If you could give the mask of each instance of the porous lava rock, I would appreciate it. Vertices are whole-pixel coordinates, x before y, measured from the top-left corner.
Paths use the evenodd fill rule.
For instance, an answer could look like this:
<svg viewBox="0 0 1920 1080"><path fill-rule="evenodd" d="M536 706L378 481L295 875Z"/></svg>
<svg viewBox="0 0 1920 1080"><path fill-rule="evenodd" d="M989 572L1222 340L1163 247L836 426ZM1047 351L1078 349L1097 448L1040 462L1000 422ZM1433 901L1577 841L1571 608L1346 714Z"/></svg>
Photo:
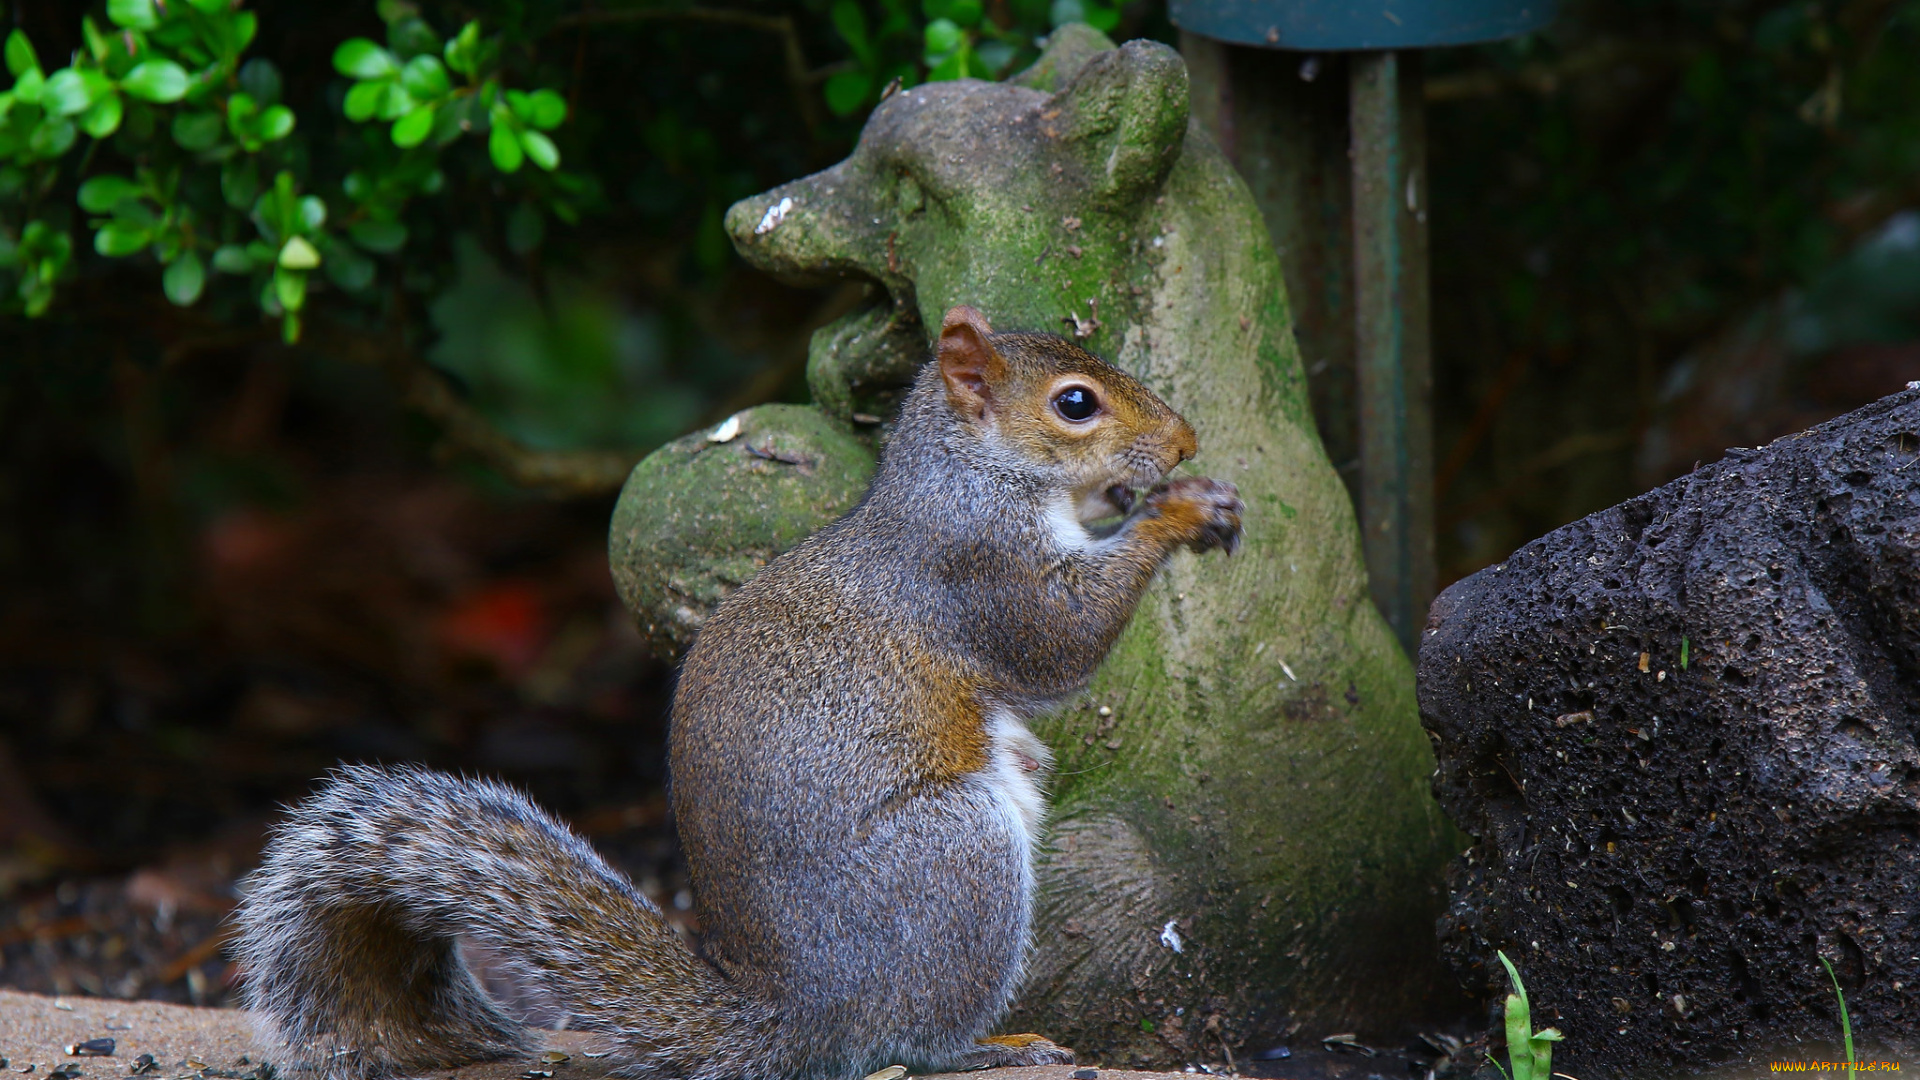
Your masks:
<svg viewBox="0 0 1920 1080"><path fill-rule="evenodd" d="M1896 1049L1920 1030L1920 435L1920 387L1759 450L1739 450L1660 489L1555 531L1447 590L1434 604L1419 655L1421 717L1437 749L1436 797L1475 841L1451 872L1452 908L1440 926L1444 954L1471 989L1497 999L1507 988L1494 951L1503 950L1523 970L1537 1022L1566 1032L1554 1064L1585 1080L1603 1080L1838 1055L1841 1016L1822 958L1837 971L1858 1041Z"/></svg>

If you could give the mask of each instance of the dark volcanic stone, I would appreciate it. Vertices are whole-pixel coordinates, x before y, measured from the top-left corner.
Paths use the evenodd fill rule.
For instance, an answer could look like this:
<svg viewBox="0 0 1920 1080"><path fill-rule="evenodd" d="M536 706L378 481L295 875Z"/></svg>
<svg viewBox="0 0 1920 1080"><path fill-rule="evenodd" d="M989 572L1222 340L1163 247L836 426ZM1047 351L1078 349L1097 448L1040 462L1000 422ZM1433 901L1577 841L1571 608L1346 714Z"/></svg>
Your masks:
<svg viewBox="0 0 1920 1080"><path fill-rule="evenodd" d="M1440 926L1444 953L1472 990L1498 996L1507 988L1493 952L1501 948L1522 968L1538 1024L1556 1023L1567 1034L1554 1065L1589 1080L1752 1061L1804 1038L1798 1058L1839 1045L1839 1013L1821 958L1837 970L1858 1040L1904 1039L1920 1031L1920 440L1920 390L1910 389L1838 420L1707 467L1643 496L1558 530L1447 590L1434 604L1419 659L1421 717L1437 747L1436 797L1476 843L1452 871L1453 908Z"/></svg>

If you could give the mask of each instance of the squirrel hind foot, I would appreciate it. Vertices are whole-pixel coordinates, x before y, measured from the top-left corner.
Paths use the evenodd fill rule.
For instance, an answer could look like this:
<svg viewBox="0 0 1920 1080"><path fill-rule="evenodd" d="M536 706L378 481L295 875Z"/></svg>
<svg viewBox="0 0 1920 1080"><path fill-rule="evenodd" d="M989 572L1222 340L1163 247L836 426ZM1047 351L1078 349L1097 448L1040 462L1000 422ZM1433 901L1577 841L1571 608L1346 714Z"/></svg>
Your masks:
<svg viewBox="0 0 1920 1080"><path fill-rule="evenodd" d="M1020 1033L986 1037L976 1040L976 1046L962 1055L958 1068L967 1071L990 1068L1074 1064L1074 1051L1037 1034Z"/></svg>

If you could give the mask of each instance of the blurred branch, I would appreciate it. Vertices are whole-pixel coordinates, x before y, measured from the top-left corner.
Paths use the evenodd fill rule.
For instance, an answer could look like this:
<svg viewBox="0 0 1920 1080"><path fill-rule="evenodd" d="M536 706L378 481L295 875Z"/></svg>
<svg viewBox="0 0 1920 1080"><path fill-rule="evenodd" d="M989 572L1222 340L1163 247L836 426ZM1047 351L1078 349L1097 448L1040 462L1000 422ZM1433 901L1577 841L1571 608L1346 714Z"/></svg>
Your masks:
<svg viewBox="0 0 1920 1080"><path fill-rule="evenodd" d="M311 324L310 344L319 350L384 369L409 405L436 423L449 447L479 459L519 485L545 491L558 496L600 496L617 492L642 454L622 451L554 451L531 448L505 434L454 389L445 377L405 344L316 317Z"/></svg>
<svg viewBox="0 0 1920 1080"><path fill-rule="evenodd" d="M1508 396L1526 374L1531 353L1523 349L1515 349L1478 405L1475 413L1435 473L1433 499L1442 504L1454 480L1492 429Z"/></svg>
<svg viewBox="0 0 1920 1080"><path fill-rule="evenodd" d="M1431 76L1425 82L1425 96L1429 104L1492 97L1513 90L1523 90L1544 96L1555 94L1568 82L1617 70L1630 65L1667 67L1685 58L1686 50L1673 45L1603 40L1550 62L1528 64L1514 71L1483 69Z"/></svg>
<svg viewBox="0 0 1920 1080"><path fill-rule="evenodd" d="M1493 490L1442 513L1439 528L1443 531L1503 505L1530 486L1544 473L1590 455L1607 452L1631 446L1636 438L1632 431L1578 432L1567 436L1531 459L1522 463L1507 482Z"/></svg>
<svg viewBox="0 0 1920 1080"><path fill-rule="evenodd" d="M770 15L716 8L690 7L686 8L630 8L582 11L557 19L555 29L585 26L665 20L680 20L736 26L771 34L781 38L788 81L792 88L797 108L810 136L816 133L822 119L812 88L829 75L830 71L815 72L809 67L796 26L789 15Z"/></svg>

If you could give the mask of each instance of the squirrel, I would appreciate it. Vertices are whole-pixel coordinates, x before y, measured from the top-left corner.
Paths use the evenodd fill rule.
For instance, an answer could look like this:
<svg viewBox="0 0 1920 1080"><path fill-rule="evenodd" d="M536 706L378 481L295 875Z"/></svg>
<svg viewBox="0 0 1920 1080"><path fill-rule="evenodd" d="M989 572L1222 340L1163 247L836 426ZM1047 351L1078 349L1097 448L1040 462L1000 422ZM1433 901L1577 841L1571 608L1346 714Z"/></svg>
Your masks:
<svg viewBox="0 0 1920 1080"><path fill-rule="evenodd" d="M346 766L279 826L242 891L234 952L245 978L243 1000L290 1051L331 1076L388 1077L538 1050L527 1028L481 989L460 944L480 947L557 1012L561 1025L603 1033L618 1076L701 1080L839 1080L899 1062L925 1070L1070 1063L1073 1053L1038 1035L982 1036L1010 1005L1027 953L1049 754L1025 721L1085 687L1154 575L1175 550L1235 549L1243 506L1231 483L1166 473L1198 451L1192 426L1132 377L1057 335L995 332L977 310L948 311L934 353L906 396L868 492L855 508L771 562L718 606L684 659L670 713L670 789L702 935L699 951L685 946L655 905L568 829L510 788L411 767Z"/></svg>

